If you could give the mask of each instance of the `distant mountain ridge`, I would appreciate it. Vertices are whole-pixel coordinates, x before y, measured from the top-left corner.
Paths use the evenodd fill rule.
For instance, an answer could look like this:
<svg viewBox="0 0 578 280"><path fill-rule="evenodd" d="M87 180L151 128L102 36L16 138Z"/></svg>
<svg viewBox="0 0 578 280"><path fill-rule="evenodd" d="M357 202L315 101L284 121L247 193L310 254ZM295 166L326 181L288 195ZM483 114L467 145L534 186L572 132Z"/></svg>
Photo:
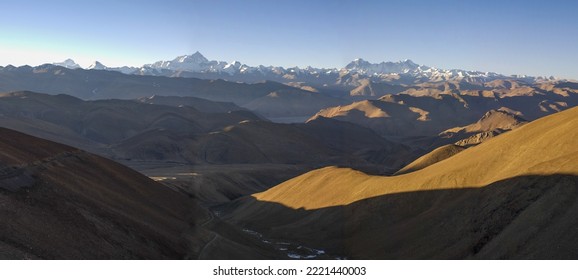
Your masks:
<svg viewBox="0 0 578 280"><path fill-rule="evenodd" d="M250 66L237 61L229 62L209 60L198 51L190 55L183 55L170 60L163 60L137 67L107 67L99 63L90 67L90 69L117 71L127 74L178 77L217 78L245 82L252 82L261 80L270 80L280 82L310 82L314 81L325 84L329 81L340 81L339 84L350 85L342 82L352 75L358 75L355 79L368 78L378 82L402 83L415 82L433 82L457 80L464 80L470 82L488 82L498 79L513 78L533 82L540 80L553 80L555 77L533 77L521 75L508 76L492 72L470 71L455 69L448 70L417 64L408 59L396 62L388 62L372 63L359 58L351 62L341 69L333 68L317 68L309 66L304 68L296 67L287 68L274 66ZM68 59L64 62L53 64L70 68L80 68L73 60Z"/></svg>
<svg viewBox="0 0 578 280"><path fill-rule="evenodd" d="M53 94L66 94L86 100L109 99L133 99L154 96L171 96L194 97L223 102L232 102L240 106L253 110L270 118L288 118L297 117L305 119L323 108L345 104L347 100L297 88L276 82L268 81L250 84L220 80L213 80L194 78L175 78L163 76L152 76L124 74L118 71L97 70L106 67L96 61L92 69L70 69L60 66L48 64L35 67L26 66L16 67L10 66L0 67L0 92L28 91L43 92ZM298 102L306 99L306 103ZM278 110L273 108L283 108Z"/></svg>

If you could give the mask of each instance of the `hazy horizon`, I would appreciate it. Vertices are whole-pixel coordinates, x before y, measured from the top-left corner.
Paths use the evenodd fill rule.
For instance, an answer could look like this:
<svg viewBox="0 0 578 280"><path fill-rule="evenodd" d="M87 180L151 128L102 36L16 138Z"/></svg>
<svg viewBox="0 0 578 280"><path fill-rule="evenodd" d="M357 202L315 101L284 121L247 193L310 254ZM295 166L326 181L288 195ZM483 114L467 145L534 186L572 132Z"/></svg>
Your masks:
<svg viewBox="0 0 578 280"><path fill-rule="evenodd" d="M559 78L578 79L578 58L575 54L578 50L578 20L573 16L577 3L560 2L512 1L505 3L496 1L472 2L444 1L378 1L356 2L294 1L290 2L234 1L167 1L160 3L133 1L115 1L81 2L60 0L50 2L38 1L2 3L0 7L8 13L0 19L0 24L11 27L0 30L0 44L4 53L0 58L0 65L37 65L62 61L70 57L85 68L97 60L108 66L140 66L160 60L168 60L198 51L211 60L228 61L236 60L251 66L263 65L268 66L297 67L341 68L357 57L374 63L410 59L419 64L444 69L460 69L535 76L554 76Z"/></svg>

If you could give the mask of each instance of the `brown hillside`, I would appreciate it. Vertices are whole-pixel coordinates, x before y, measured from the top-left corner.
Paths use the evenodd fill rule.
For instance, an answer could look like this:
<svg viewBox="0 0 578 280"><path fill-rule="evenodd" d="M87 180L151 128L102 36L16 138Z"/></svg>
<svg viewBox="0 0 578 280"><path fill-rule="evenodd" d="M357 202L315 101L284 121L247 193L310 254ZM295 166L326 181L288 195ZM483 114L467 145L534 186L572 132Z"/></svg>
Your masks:
<svg viewBox="0 0 578 280"><path fill-rule="evenodd" d="M138 173L111 161L62 145L50 142L6 129L0 129L0 163L1 167L0 186L0 215L3 222L0 228L0 258L92 259L173 259L186 257L190 248L185 237L191 234L195 220L204 217L188 197L153 181Z"/></svg>
<svg viewBox="0 0 578 280"><path fill-rule="evenodd" d="M564 258L577 258L576 243L578 220L578 149L574 142L578 135L578 108L574 108L535 121L417 171L392 177L370 176L354 170L330 167L313 171L283 183L269 190L238 201L228 207L235 210L227 217L231 222L259 231L268 236L302 243L326 249L332 253L354 258Z"/></svg>
<svg viewBox="0 0 578 280"><path fill-rule="evenodd" d="M320 169L296 178L266 192L256 195L257 199L279 202L294 208L304 207L310 209L350 203L357 200L383 194L440 188L457 188L467 186L483 186L499 180L526 174L536 174L543 175L559 173L578 174L578 159L575 155L578 151L574 141L578 138L578 107L564 112L543 118L520 129L493 139L482 145L474 147L456 155L441 164L431 166L415 173L391 177L368 176L359 172L330 168ZM324 192L323 185L332 185L332 195L318 196L312 194ZM291 193L291 190L308 193L307 200L295 194L288 198L282 194ZM301 185L311 186L311 193L304 189ZM357 192L346 191L352 186L356 186ZM308 184L299 184L306 180ZM336 181L330 183L324 180Z"/></svg>
<svg viewBox="0 0 578 280"><path fill-rule="evenodd" d="M505 110L490 110L477 122L467 126L448 129L442 133L456 133L465 132L465 133L490 131L498 129L505 130L510 130L515 128L527 122L527 121L522 118L511 113Z"/></svg>
<svg viewBox="0 0 578 280"><path fill-rule="evenodd" d="M443 141L453 141L456 145L463 146L467 146L476 145L491 138L513 129L515 129L527 123L527 121L506 108L500 108L502 109L488 111L481 119L474 123L466 126L453 128L444 131L439 134L439 137L443 139Z"/></svg>

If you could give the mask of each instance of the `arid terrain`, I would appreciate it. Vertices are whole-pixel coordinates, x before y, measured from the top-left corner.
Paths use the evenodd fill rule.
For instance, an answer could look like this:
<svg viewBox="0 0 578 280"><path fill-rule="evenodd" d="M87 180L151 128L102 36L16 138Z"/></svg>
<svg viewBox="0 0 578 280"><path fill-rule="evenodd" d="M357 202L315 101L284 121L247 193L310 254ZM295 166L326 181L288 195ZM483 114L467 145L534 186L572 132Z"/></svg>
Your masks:
<svg viewBox="0 0 578 280"><path fill-rule="evenodd" d="M289 69L269 67L225 66L196 54L134 68L81 68L58 64L0 68L0 217L0 259L574 259L578 258L578 82L542 77L519 77L459 70L440 70L406 61L375 64L357 59L342 69Z"/></svg>

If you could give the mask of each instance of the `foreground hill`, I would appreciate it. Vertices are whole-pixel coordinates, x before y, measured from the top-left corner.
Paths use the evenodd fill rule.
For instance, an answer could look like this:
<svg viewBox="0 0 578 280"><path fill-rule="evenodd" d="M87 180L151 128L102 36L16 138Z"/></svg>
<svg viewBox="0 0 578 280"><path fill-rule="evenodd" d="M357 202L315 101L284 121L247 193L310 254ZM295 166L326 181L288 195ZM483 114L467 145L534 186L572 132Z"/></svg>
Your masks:
<svg viewBox="0 0 578 280"><path fill-rule="evenodd" d="M0 227L0 259L156 259L239 258L260 259L283 258L283 256L262 246L261 242L253 237L243 236L242 231L224 224L199 205L194 197L174 187L158 183L137 172L117 163L77 149L6 129L0 127L0 217L3 221ZM206 250L214 240L219 240L220 250L209 255Z"/></svg>
<svg viewBox="0 0 578 280"><path fill-rule="evenodd" d="M450 157L462 151L468 147L479 144L501 134L517 128L527 123L527 121L507 109L500 109L496 110L491 110L485 114L477 122L461 127L452 128L444 131L437 136L431 137L419 138L412 143L428 147L438 147L433 150L420 157L395 173L397 175L411 172L421 169Z"/></svg>
<svg viewBox="0 0 578 280"><path fill-rule="evenodd" d="M194 204L187 196L157 183L134 171L109 160L66 146L47 141L2 128L0 132L0 215L3 222L0 228L0 258L87 259L167 259L183 258L189 253L190 245L185 238L190 235L196 220L203 217Z"/></svg>
<svg viewBox="0 0 578 280"><path fill-rule="evenodd" d="M354 170L330 167L313 171L288 181L266 191L235 202L228 206L234 209L228 217L233 223L250 228L277 239L294 240L352 258L577 258L578 194L578 149L574 142L578 137L578 108L573 108L530 123L508 133L501 135L437 163L411 173L390 177L370 176Z"/></svg>

